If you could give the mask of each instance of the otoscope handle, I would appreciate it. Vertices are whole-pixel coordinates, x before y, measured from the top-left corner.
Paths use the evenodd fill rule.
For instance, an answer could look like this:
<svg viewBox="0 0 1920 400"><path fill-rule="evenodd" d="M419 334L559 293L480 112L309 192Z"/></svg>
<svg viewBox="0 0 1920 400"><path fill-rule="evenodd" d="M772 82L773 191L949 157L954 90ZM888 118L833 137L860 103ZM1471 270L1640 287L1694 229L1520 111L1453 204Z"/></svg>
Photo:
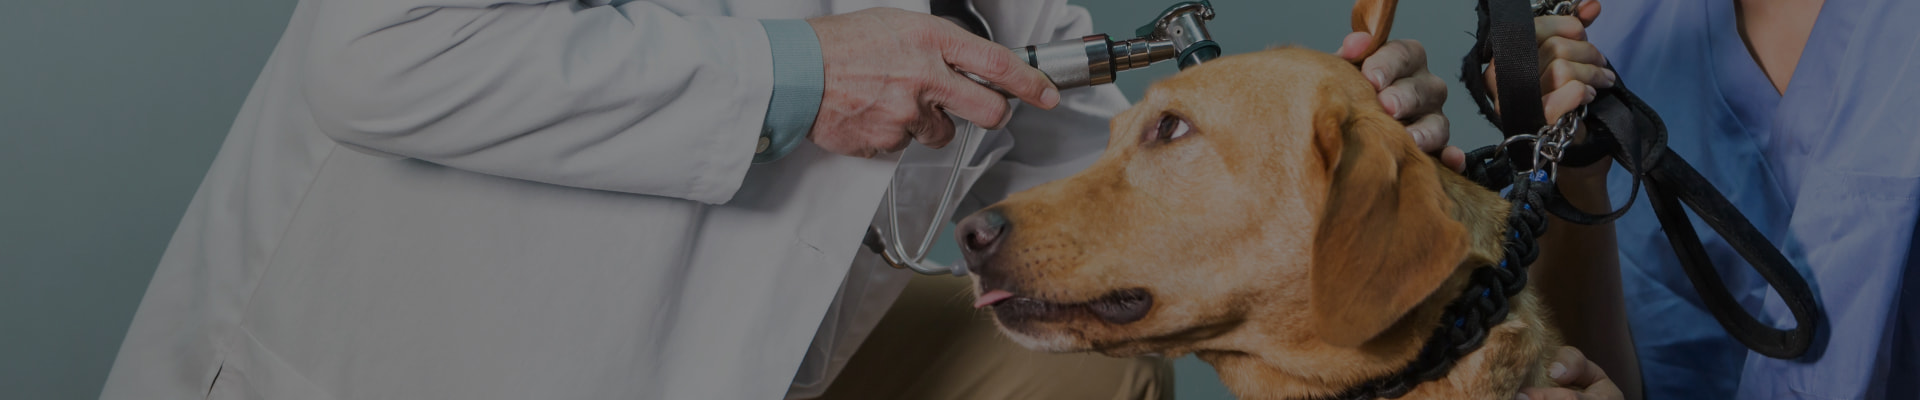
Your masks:
<svg viewBox="0 0 1920 400"><path fill-rule="evenodd" d="M1066 89L1112 83L1117 72L1146 67L1155 62L1173 59L1179 56L1172 40L1143 38L1114 42L1106 34L1095 34L1076 39L1071 39L1010 49L1017 59L1043 72L1058 89ZM963 72L969 79L1012 97L1008 92L973 74Z"/></svg>

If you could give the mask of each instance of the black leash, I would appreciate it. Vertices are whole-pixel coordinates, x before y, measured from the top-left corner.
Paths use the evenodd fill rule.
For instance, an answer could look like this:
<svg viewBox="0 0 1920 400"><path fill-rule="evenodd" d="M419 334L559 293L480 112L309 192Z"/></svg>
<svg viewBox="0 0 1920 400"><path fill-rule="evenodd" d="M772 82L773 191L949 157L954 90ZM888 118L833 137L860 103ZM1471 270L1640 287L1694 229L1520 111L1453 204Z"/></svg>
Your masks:
<svg viewBox="0 0 1920 400"><path fill-rule="evenodd" d="M1808 284L1792 265L1712 184L1666 146L1667 131L1657 112L1625 88L1624 81L1599 91L1582 118L1569 118L1588 126L1588 142L1547 146L1560 165L1584 167L1609 155L1634 178L1633 197L1644 186L1651 205L1685 271L1709 311L1734 339L1761 355L1778 359L1819 358L1818 350L1809 355L1823 315ZM1509 138L1503 145L1469 151L1467 176L1495 191L1514 183L1514 172L1536 169L1535 161L1506 150L1519 138L1540 145L1545 138L1542 105L1534 100L1538 94L1537 49L1533 36L1534 11L1527 0L1479 0L1479 40L1464 58L1460 77L1484 115ZM1685 213L1688 208L1718 234L1778 293L1797 323L1792 329L1775 329L1744 310L1728 291ZM1571 222L1583 224L1605 223L1622 216L1633 203L1631 197L1623 208L1603 214L1589 214L1571 206L1552 185L1543 185L1543 209ZM1481 72L1490 59L1497 59L1498 92L1513 94L1500 97L1505 114L1495 112ZM1571 12L1573 1L1550 1L1552 7Z"/></svg>

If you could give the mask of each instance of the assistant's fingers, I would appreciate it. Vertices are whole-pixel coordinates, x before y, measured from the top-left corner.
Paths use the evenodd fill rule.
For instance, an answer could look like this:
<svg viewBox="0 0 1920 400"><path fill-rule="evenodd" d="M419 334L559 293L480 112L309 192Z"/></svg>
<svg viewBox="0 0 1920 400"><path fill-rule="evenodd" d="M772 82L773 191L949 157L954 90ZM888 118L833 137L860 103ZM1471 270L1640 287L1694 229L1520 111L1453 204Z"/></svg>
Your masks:
<svg viewBox="0 0 1920 400"><path fill-rule="evenodd" d="M1585 388L1602 381L1608 380L1606 372L1594 364L1577 349L1570 346L1563 346L1558 351L1553 361L1548 365L1548 375L1558 384L1565 386Z"/></svg>
<svg viewBox="0 0 1920 400"><path fill-rule="evenodd" d="M1439 157L1443 165L1456 172L1464 172L1466 161L1464 150L1456 146L1448 146L1442 150Z"/></svg>
<svg viewBox="0 0 1920 400"><path fill-rule="evenodd" d="M1588 41L1575 40L1556 36L1547 39L1540 47L1538 52L1540 65L1546 65L1555 60L1566 60L1575 62L1600 66L1608 65L1608 62L1595 45Z"/></svg>
<svg viewBox="0 0 1920 400"><path fill-rule="evenodd" d="M972 73L1005 90L1026 102L1047 109L1053 108L1059 101L1059 91L1042 72L1017 60L1008 49L990 41L972 35L951 24L938 24L932 41L938 46L945 62L956 67L960 70Z"/></svg>
<svg viewBox="0 0 1920 400"><path fill-rule="evenodd" d="M1372 34L1368 32L1351 32L1342 41L1342 45L1334 54L1352 63L1358 63L1367 55L1363 53L1372 41Z"/></svg>
<svg viewBox="0 0 1920 400"><path fill-rule="evenodd" d="M1375 90L1382 90L1398 80L1426 71L1427 57L1423 45L1415 40L1392 40L1381 46L1373 55L1369 56L1362 62L1361 71L1374 86Z"/></svg>
<svg viewBox="0 0 1920 400"><path fill-rule="evenodd" d="M1414 139L1419 149L1424 153L1434 154L1445 148L1450 136L1448 119L1443 115L1438 113L1431 113L1423 116L1412 124L1407 126L1408 132Z"/></svg>
<svg viewBox="0 0 1920 400"><path fill-rule="evenodd" d="M1599 0L1586 0L1576 9L1575 14L1582 21L1583 25L1589 26L1598 18L1602 11L1601 5Z"/></svg>
<svg viewBox="0 0 1920 400"><path fill-rule="evenodd" d="M1575 16L1544 16L1534 18L1536 44L1544 43L1550 37L1563 37L1576 40L1586 40L1585 25Z"/></svg>
<svg viewBox="0 0 1920 400"><path fill-rule="evenodd" d="M1548 124L1558 120L1562 114L1570 112L1581 105L1591 101L1597 93L1593 88L1582 83L1572 82L1557 89L1550 93L1542 99Z"/></svg>
<svg viewBox="0 0 1920 400"><path fill-rule="evenodd" d="M956 73L952 73L938 79L936 85L927 89L924 101L943 107L957 116L989 129L997 129L1012 107L1002 95Z"/></svg>
<svg viewBox="0 0 1920 400"><path fill-rule="evenodd" d="M1590 64L1579 63L1567 60L1556 60L1543 66L1540 84L1542 88L1559 88L1567 85L1572 82L1579 82L1598 88L1609 88L1614 86L1617 76L1610 70Z"/></svg>
<svg viewBox="0 0 1920 400"><path fill-rule="evenodd" d="M1378 97L1386 111L1397 120L1406 120L1439 111L1445 103L1448 89L1445 80L1423 70L1414 76L1396 80L1379 93Z"/></svg>

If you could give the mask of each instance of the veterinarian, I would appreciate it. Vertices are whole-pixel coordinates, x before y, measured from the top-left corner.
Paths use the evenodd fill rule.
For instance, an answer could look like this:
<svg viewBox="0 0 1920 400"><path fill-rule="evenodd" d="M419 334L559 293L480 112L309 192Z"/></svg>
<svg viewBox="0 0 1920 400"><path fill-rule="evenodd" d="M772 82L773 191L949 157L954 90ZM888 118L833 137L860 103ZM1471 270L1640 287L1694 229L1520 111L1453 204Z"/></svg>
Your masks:
<svg viewBox="0 0 1920 400"><path fill-rule="evenodd" d="M1576 17L1537 18L1546 88L1574 93L1624 82L1658 111L1671 131L1668 146L1691 163L1798 266L1811 283L1828 318L1816 343L1825 343L1804 360L1778 360L1751 353L1728 335L1703 306L1643 196L1626 216L1605 229L1587 229L1563 242L1618 247L1618 278L1577 273L1591 279L1541 283L1544 293L1570 292L1589 301L1575 311L1554 303L1558 318L1583 319L1602 334L1615 333L1594 321L1610 318L1607 291L1623 290L1648 399L1920 399L1920 395L1920 274L1907 273L1920 261L1912 251L1920 210L1920 112L1920 66L1920 2L1866 0L1713 0L1698 2L1605 0L1607 17L1599 19L1600 2L1588 0ZM1701 239L1729 289L1742 304L1781 328L1793 324L1785 305L1716 232L1700 229ZM1626 173L1588 170L1561 176L1562 188L1578 206L1597 213L1632 189ZM1581 339L1569 332L1569 344L1581 346L1627 339ZM1587 262L1605 263L1608 257L1594 257Z"/></svg>
<svg viewBox="0 0 1920 400"><path fill-rule="evenodd" d="M1058 92L1040 72L1017 64L1004 48L1091 34L1087 11L1058 1L979 1L999 43L987 42L929 14L925 1L786 2L700 1L302 0L172 239L131 326L101 397L109 399L294 399L535 398L754 399L811 397L826 388L908 279L858 248L891 176L932 186L943 170L894 167L898 151L912 141L940 147L953 137L947 114L995 126L966 177L966 209L1077 170L1095 158L1107 140L1107 119L1128 104L1114 86ZM1379 86L1397 90L1398 114L1410 122L1431 121L1445 96L1396 82L1433 75L1388 59ZM1017 105L957 74L952 67L978 74L1024 101ZM1074 382L1072 390L1148 391L1153 387ZM1429 124L1422 143L1445 143L1445 126ZM1152 368L1138 360L1115 359L1122 369ZM1007 385L1044 381L1046 374L1030 374Z"/></svg>

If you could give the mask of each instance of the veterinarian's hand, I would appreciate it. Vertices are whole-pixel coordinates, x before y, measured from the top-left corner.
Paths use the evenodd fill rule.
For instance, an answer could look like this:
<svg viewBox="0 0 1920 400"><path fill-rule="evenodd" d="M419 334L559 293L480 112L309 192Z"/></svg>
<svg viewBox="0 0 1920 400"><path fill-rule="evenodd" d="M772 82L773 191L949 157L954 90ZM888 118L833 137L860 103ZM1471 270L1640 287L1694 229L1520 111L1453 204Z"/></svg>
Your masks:
<svg viewBox="0 0 1920 400"><path fill-rule="evenodd" d="M1604 67L1610 64L1594 45L1587 41L1586 28L1601 14L1601 5L1599 0L1582 1L1572 16L1547 16L1534 18L1535 35L1539 48L1540 85L1546 120L1551 123L1562 115L1592 101L1597 94L1596 88L1611 88L1618 82L1617 74ZM1603 180L1612 163L1607 158L1588 166L1579 168L1562 168L1560 172L1563 182L1567 178L1589 181ZM1498 111L1497 78L1493 64L1499 63L1497 59L1491 61L1484 73L1488 92L1495 97L1495 110ZM1576 141L1585 140L1585 126L1576 133Z"/></svg>
<svg viewBox="0 0 1920 400"><path fill-rule="evenodd" d="M1625 400L1623 393L1600 367L1591 362L1579 350L1570 347L1561 347L1553 362L1549 365L1547 373L1560 388L1526 388L1515 398L1525 400Z"/></svg>
<svg viewBox="0 0 1920 400"><path fill-rule="evenodd" d="M912 139L938 149L953 138L954 128L945 111L992 129L997 126L1011 109L1002 95L955 72L955 68L980 76L1033 105L1050 109L1059 101L1059 92L1042 72L1018 61L1005 47L973 35L953 23L932 15L889 8L874 8L851 13L808 19L820 40L826 85L818 114L807 138L830 152L864 158L903 149Z"/></svg>
<svg viewBox="0 0 1920 400"><path fill-rule="evenodd" d="M1336 55L1359 64L1362 73L1373 85L1385 110L1404 123L1422 151L1438 157L1444 164L1456 171L1464 171L1465 155L1460 148L1447 145L1450 137L1449 122L1441 111L1447 96L1446 81L1428 70L1425 50L1417 40L1392 40L1383 45L1371 56L1359 59L1374 37L1368 32L1353 32L1346 37Z"/></svg>

